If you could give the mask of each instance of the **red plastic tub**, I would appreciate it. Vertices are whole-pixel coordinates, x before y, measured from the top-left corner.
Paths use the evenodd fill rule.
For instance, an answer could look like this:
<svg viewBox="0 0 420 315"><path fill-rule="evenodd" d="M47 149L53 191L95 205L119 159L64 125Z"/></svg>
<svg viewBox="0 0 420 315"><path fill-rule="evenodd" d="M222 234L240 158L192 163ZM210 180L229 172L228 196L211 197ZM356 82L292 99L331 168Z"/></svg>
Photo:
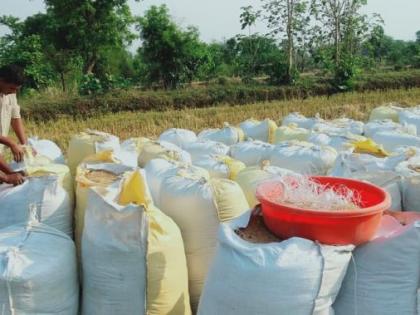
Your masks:
<svg viewBox="0 0 420 315"><path fill-rule="evenodd" d="M283 195L283 187L281 183L275 181L262 183L257 189L257 199L260 201L265 224L276 235L281 238L300 237L305 238L325 244L334 245L342 245L351 244L358 245L366 242L373 238L380 224L382 215L384 211L389 209L391 202L389 194L379 187L368 183L350 179L331 177L312 177L312 179L324 185L330 185L332 188L338 185L344 185L360 194L361 198L361 209L356 210L330 211L303 209L279 203L277 200Z"/></svg>

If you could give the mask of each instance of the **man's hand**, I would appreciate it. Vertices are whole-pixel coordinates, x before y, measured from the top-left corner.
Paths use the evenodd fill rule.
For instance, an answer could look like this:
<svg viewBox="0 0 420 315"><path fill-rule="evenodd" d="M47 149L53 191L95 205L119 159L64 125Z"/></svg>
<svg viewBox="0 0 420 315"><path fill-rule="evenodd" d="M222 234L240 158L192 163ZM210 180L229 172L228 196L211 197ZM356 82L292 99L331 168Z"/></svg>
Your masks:
<svg viewBox="0 0 420 315"><path fill-rule="evenodd" d="M24 176L20 173L12 173L10 174L6 174L5 177L5 183L10 184L15 186L23 184L25 180Z"/></svg>
<svg viewBox="0 0 420 315"><path fill-rule="evenodd" d="M25 152L23 147L21 145L17 144L14 144L10 146L10 148L12 152L14 159L17 162L21 162L23 161Z"/></svg>

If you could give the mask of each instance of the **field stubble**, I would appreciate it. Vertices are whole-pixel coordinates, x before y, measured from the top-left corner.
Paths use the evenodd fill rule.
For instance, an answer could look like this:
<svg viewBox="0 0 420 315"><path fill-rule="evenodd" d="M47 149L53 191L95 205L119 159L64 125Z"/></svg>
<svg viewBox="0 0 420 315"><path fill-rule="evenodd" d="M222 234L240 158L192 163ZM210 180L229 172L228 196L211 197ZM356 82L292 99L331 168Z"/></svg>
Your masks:
<svg viewBox="0 0 420 315"><path fill-rule="evenodd" d="M29 118L26 122L27 134L52 140L65 150L72 135L87 128L100 130L114 134L123 139L142 136L154 138L168 128L186 128L197 132L206 128L222 127L224 122L228 122L233 125L250 118L260 119L269 118L279 122L281 118L291 112L299 112L307 116L313 116L318 113L323 118L328 119L346 117L361 120L367 120L371 110L375 107L386 103L395 102L403 106L411 106L420 104L420 87L411 89L404 89L358 93L355 92L335 95L330 97L325 96L285 101L278 101L241 105L219 105L215 107L160 111L110 113L84 119L75 119L69 116L62 116L57 119L41 122L34 121Z"/></svg>

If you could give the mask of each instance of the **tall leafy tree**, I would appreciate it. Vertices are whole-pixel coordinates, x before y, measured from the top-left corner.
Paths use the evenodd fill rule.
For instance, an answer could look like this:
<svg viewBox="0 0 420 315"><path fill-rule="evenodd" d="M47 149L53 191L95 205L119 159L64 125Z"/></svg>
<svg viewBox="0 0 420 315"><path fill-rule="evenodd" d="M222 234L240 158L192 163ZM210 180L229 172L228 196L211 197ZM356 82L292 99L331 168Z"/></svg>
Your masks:
<svg viewBox="0 0 420 315"><path fill-rule="evenodd" d="M362 13L361 9L367 4L367 0L312 0L311 5L311 12L321 24L319 35L323 37L324 42L328 44L332 44L334 48L333 55L334 62L339 66L343 53L355 54L360 45L368 36L372 27L377 25L382 22L380 16L376 14L370 17Z"/></svg>
<svg viewBox="0 0 420 315"><path fill-rule="evenodd" d="M251 30L252 26L254 26L261 15L261 11L259 10L255 11L253 7L251 6L244 6L246 7L241 7L240 21L242 30L246 28L248 28L248 36L251 36Z"/></svg>
<svg viewBox="0 0 420 315"><path fill-rule="evenodd" d="M323 43L327 46L331 45L333 49L331 54L333 62L331 68L335 74L334 82L339 89L346 89L351 87L353 78L358 71L358 65L359 53L362 47L362 43L367 39L373 26L382 22L380 16L375 14L371 17L363 14L361 9L367 4L367 0L312 0L311 5L311 12L316 18L321 25L318 36ZM329 65L328 57L324 59L326 65ZM323 55L328 56L328 53Z"/></svg>
<svg viewBox="0 0 420 315"><path fill-rule="evenodd" d="M35 88L39 88L51 84L54 80L54 71L49 59L44 55L43 40L41 35L33 33L29 34L26 33L26 23L17 18L9 16L2 16L0 19L0 24L9 28L9 33L0 38L0 65L4 64L13 63L18 64L25 67L25 73L29 80L28 85Z"/></svg>
<svg viewBox="0 0 420 315"><path fill-rule="evenodd" d="M262 0L263 4L263 8L265 13L264 17L267 22L267 25L270 30L272 35L279 36L279 39L284 42L286 50L287 60L286 81L290 83L293 79L295 70L295 46L296 41L302 41L303 31L305 26L308 22L307 9L309 3L305 0Z"/></svg>
<svg viewBox="0 0 420 315"><path fill-rule="evenodd" d="M48 15L51 16L54 22L54 27L59 31L62 41L62 45L66 48L77 52L82 58L84 65L84 72L89 73L94 72L95 67L100 57L100 52L110 46L117 47L123 47L130 43L135 37L130 28L134 24L135 19L132 15L128 4L128 0L45 0Z"/></svg>
<svg viewBox="0 0 420 315"><path fill-rule="evenodd" d="M260 17L262 11L255 11L252 6L247 6L245 7L241 7L240 21L242 30L248 28L248 36L238 35L237 38L237 45L236 49L238 54L239 67L240 74L245 81L250 81L254 76L259 74L260 71L259 66L260 62L256 59L264 52L263 44L264 46L264 38L260 36L256 33L252 34L252 28Z"/></svg>
<svg viewBox="0 0 420 315"><path fill-rule="evenodd" d="M139 18L138 27L142 44L139 50L139 57L142 61L146 77L148 83L157 83L162 84L166 88L176 88L182 83L192 81L200 71L200 68L208 62L208 53L206 45L199 40L199 34L196 28L190 27L184 30L179 27L171 18L167 7L163 5L161 6L153 6L147 11L143 17Z"/></svg>
<svg viewBox="0 0 420 315"><path fill-rule="evenodd" d="M63 30L50 11L45 13L39 13L29 17L24 21L22 34L24 37L39 36L41 40L42 50L48 61L58 75L63 91L66 91L66 76L69 72L76 71L82 67L83 60L82 62L79 52L71 47L65 37L62 36Z"/></svg>

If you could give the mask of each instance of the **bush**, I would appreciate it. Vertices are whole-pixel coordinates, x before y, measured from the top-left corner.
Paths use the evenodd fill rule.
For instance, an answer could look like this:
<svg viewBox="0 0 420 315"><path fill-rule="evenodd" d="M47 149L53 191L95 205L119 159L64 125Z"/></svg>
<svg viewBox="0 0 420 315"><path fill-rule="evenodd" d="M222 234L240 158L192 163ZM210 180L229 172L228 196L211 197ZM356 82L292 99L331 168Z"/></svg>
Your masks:
<svg viewBox="0 0 420 315"><path fill-rule="evenodd" d="M82 95L87 95L100 94L104 92L103 85L102 87L101 81L92 74L87 74L82 77L79 87L79 94Z"/></svg>
<svg viewBox="0 0 420 315"><path fill-rule="evenodd" d="M320 95L328 95L334 92L326 77L301 77L294 86L278 86L258 84L252 84L248 85L231 82L223 85L225 81L198 87L173 90L142 91L138 89L131 88L126 90L114 89L102 94L95 94L93 91L104 91L104 85L90 76L84 85L86 90L91 92L84 96L70 96L57 99L49 99L45 97L32 97L22 100L22 114L26 117L37 120L45 120L54 119L63 114L78 117L83 117L105 113L123 111L139 111L175 109L190 107L197 108L213 106L220 104L244 104L264 101L283 100ZM353 88L357 91L420 87L420 70L412 70L410 71L379 73L371 73L359 76L352 82Z"/></svg>

